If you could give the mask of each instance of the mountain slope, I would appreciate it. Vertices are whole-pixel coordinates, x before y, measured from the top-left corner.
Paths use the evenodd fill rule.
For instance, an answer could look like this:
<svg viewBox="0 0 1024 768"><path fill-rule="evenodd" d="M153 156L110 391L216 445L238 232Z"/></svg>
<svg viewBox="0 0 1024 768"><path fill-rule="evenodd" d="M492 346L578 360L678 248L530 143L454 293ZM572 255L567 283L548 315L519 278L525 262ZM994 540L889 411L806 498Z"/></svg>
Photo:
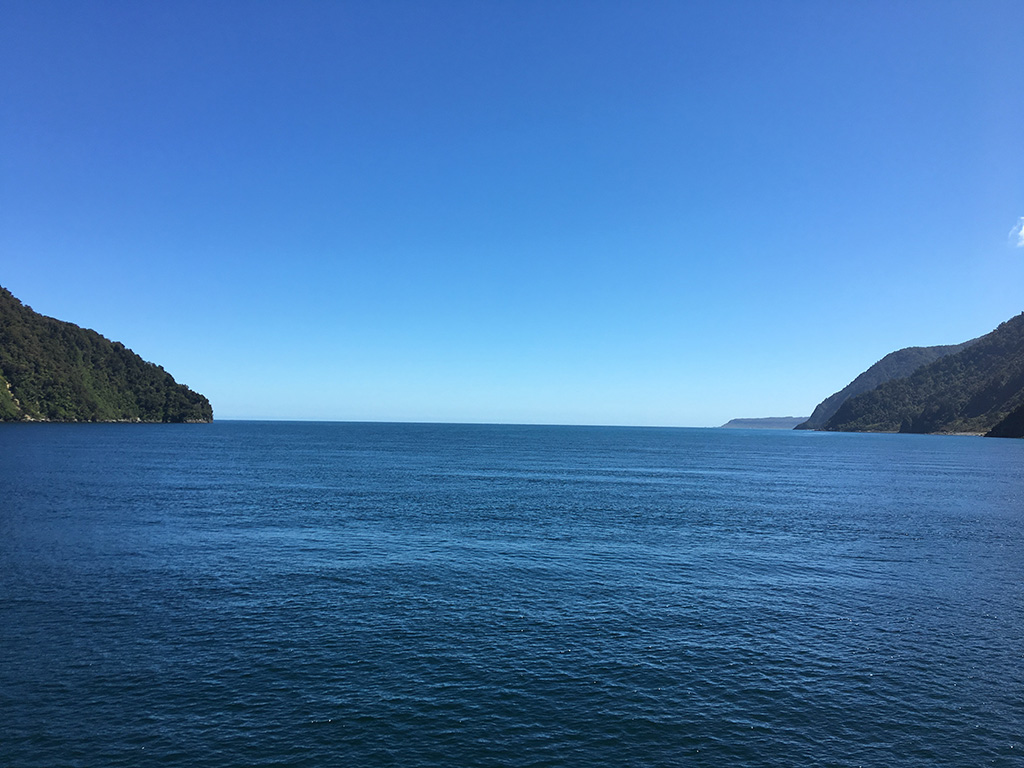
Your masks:
<svg viewBox="0 0 1024 768"><path fill-rule="evenodd" d="M890 353L867 369L841 390L822 401L814 410L808 420L794 428L798 429L823 429L825 425L846 401L855 396L871 390L888 381L908 376L921 367L950 354L957 353L977 340L972 340L961 344L926 347L909 347Z"/></svg>
<svg viewBox="0 0 1024 768"><path fill-rule="evenodd" d="M919 368L907 377L887 381L874 389L847 400L822 427L830 431L880 431L924 433L947 432L988 432L1024 403L1024 314L1020 314L961 350Z"/></svg>
<svg viewBox="0 0 1024 768"><path fill-rule="evenodd" d="M38 314L0 286L0 421L103 421L204 422L212 420L212 409L207 398L176 382L163 368L147 362L118 342L112 342L94 331Z"/></svg>

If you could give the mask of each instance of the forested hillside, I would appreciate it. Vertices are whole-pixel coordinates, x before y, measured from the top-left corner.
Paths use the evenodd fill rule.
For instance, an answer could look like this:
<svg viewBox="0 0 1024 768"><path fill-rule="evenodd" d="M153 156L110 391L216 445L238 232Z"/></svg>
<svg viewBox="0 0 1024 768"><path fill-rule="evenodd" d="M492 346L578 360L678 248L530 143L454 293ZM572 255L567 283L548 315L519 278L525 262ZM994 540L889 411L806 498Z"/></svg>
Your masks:
<svg viewBox="0 0 1024 768"><path fill-rule="evenodd" d="M94 331L38 314L0 286L0 421L101 421L204 422L212 420L212 408L207 398L176 382L163 368L147 362L118 342L112 342Z"/></svg>
<svg viewBox="0 0 1024 768"><path fill-rule="evenodd" d="M907 377L887 381L874 389L847 400L825 424L822 429L833 431L892 431L920 433L955 432L988 433L1024 404L1024 314L1020 314L955 354L948 355L918 369ZM1012 419L1006 430L1012 431Z"/></svg>
<svg viewBox="0 0 1024 768"><path fill-rule="evenodd" d="M848 399L864 392L870 391L885 382L908 376L921 367L945 356L961 351L976 340L972 340L961 344L925 347L910 347L898 350L887 355L871 366L840 391L827 398L818 405L807 420L795 429L823 429L826 423Z"/></svg>

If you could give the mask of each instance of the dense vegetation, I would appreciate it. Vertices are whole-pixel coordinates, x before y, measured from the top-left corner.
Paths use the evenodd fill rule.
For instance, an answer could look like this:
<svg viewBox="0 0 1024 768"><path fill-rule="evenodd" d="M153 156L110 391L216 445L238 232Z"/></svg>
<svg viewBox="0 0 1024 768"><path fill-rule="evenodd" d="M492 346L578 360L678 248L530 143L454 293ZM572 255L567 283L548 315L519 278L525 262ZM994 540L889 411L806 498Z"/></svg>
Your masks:
<svg viewBox="0 0 1024 768"><path fill-rule="evenodd" d="M1005 434L1011 434L1015 423L1011 415L1024 406L1024 314L1020 314L958 352L943 357L918 369L908 376L888 381L869 391L847 400L826 423L823 428L832 431L881 431L925 433L972 432L987 433L1006 420Z"/></svg>
<svg viewBox="0 0 1024 768"><path fill-rule="evenodd" d="M37 314L0 286L0 421L102 421L203 422L212 420L212 408L207 398L179 384L161 367L145 361L118 342L112 342L94 331Z"/></svg>
<svg viewBox="0 0 1024 768"><path fill-rule="evenodd" d="M827 398L816 407L809 419L795 429L823 429L826 424L846 401L855 396L871 390L888 381L908 376L921 367L950 354L957 353L977 340L972 340L962 344L926 347L909 347L890 353L867 369L843 389Z"/></svg>

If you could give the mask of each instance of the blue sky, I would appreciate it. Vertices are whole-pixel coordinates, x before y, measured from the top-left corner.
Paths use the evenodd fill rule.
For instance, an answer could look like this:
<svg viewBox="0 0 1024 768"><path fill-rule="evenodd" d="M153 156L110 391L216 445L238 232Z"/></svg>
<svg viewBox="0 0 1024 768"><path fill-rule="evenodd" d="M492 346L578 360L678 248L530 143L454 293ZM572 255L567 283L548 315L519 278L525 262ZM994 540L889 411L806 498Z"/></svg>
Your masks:
<svg viewBox="0 0 1024 768"><path fill-rule="evenodd" d="M87 326L124 343L212 400L217 417L709 426L740 416L803 415L877 359L900 346L963 342L1024 310L1024 248L1017 245L1024 208L1024 6L1017 2L376 2L12 2L0 14L0 283L39 312Z"/></svg>

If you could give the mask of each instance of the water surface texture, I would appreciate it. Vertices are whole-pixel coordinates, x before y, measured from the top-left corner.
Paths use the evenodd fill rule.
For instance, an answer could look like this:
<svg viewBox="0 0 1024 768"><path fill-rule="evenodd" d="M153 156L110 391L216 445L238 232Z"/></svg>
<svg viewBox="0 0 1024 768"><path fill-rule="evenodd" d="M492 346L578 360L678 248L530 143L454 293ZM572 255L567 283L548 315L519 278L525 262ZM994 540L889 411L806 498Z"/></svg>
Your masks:
<svg viewBox="0 0 1024 768"><path fill-rule="evenodd" d="M7 766L612 766L1017 766L1024 756L1024 442L919 436L676 429L217 422L211 425L1 425L0 434L0 764Z"/></svg>

